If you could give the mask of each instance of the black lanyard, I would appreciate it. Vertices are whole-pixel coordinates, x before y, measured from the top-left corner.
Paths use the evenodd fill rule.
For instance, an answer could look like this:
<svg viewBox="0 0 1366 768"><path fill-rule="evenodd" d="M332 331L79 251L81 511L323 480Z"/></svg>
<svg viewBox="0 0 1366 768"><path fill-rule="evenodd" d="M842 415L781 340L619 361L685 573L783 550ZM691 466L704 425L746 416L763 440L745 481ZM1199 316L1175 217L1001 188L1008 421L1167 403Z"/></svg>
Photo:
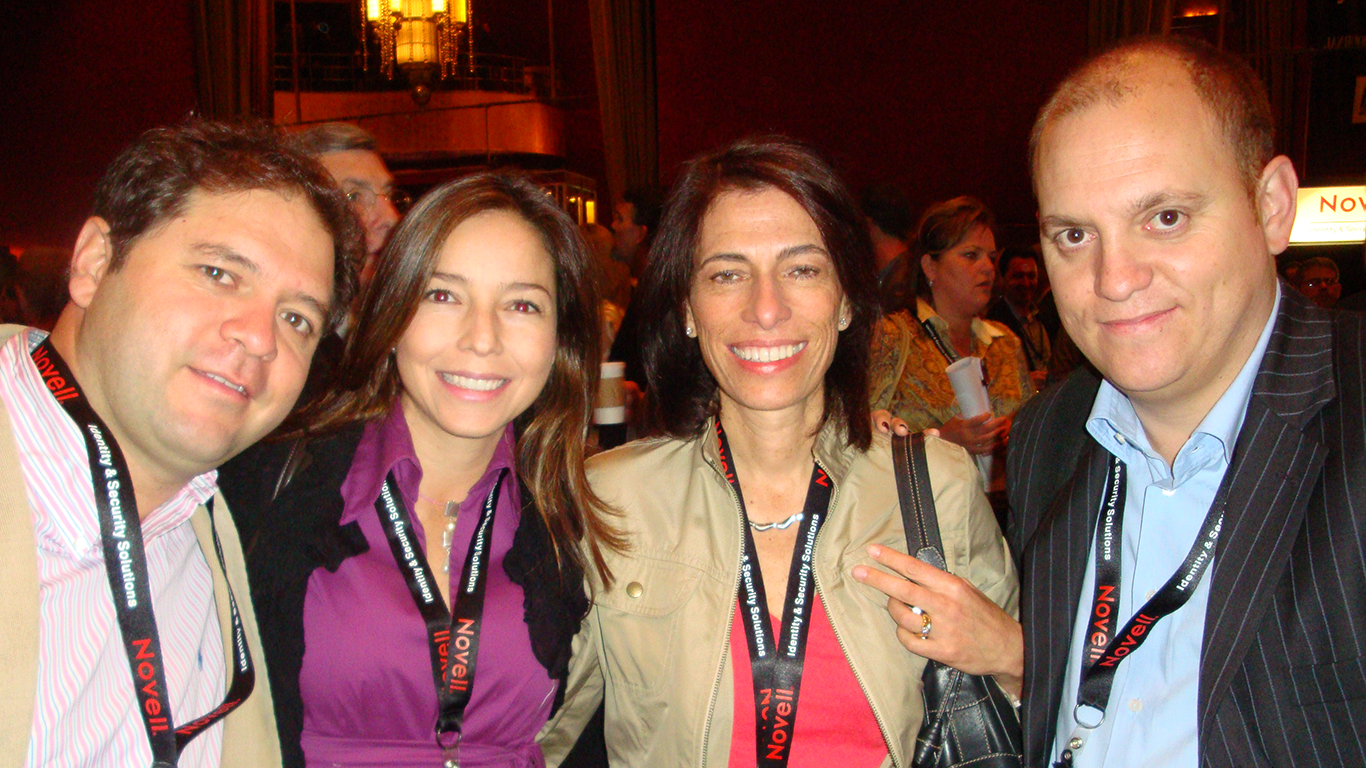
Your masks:
<svg viewBox="0 0 1366 768"><path fill-rule="evenodd" d="M222 549L213 521L212 498L206 505L218 560L225 579L230 604L234 655L233 675L223 702L209 713L179 727L174 727L157 625L154 613L139 515L128 466L113 434L90 406L70 370L47 338L30 355L47 388L81 430L86 442L95 501L101 530L102 550L117 617L129 663L139 712L148 735L155 768L175 765L184 746L241 704L254 689L254 670L237 606L229 583Z"/></svg>
<svg viewBox="0 0 1366 768"><path fill-rule="evenodd" d="M1226 507L1231 472L1227 471L1191 548L1182 564L1163 586L1130 619L1117 634L1114 630L1121 593L1122 531L1126 494L1125 465L1113 454L1110 459L1101 512L1097 524L1094 548L1096 557L1095 586L1084 646L1078 697L1073 713L1080 729L1091 730L1103 723L1115 673L1120 663L1142 645L1157 622L1186 604L1195 591L1214 557ZM1082 722L1078 716L1083 705L1099 710L1099 718ZM1070 744L1063 751L1058 766L1070 766L1074 760Z"/></svg>
<svg viewBox="0 0 1366 768"><path fill-rule="evenodd" d="M741 598L743 602L755 698L756 754L758 765L782 768L788 764L793 740L814 589L814 547L820 528L826 517L832 490L829 478L819 466L814 467L804 507L804 517L798 531L796 556L792 558L783 612L783 634L775 643L757 553L745 510L743 498L724 431L718 420L717 425L718 448L723 472L734 491L740 508L744 533L744 549L741 565Z"/></svg>
<svg viewBox="0 0 1366 768"><path fill-rule="evenodd" d="M937 348L950 366L962 358L952 346L946 342L928 319L923 319L920 323L927 335ZM987 386L989 377L985 358L980 358L983 372L983 386Z"/></svg>
<svg viewBox="0 0 1366 768"><path fill-rule="evenodd" d="M509 469L503 468L484 503L453 600L453 611L446 608L434 576L416 540L416 533L409 513L399 493L396 479L391 471L374 504L392 551L426 626L438 709L435 727L437 744L449 759L454 759L459 744L465 710L471 698L482 626L482 617L492 528L500 490Z"/></svg>

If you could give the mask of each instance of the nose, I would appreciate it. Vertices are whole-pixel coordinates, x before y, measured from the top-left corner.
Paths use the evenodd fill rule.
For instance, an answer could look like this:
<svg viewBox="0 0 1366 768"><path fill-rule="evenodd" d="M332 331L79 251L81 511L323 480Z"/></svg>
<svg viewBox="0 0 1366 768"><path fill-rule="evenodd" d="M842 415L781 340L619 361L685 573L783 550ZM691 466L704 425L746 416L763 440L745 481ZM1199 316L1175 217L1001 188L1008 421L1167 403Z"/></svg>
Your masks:
<svg viewBox="0 0 1366 768"><path fill-rule="evenodd" d="M247 354L265 361L273 360L278 352L276 328L276 310L273 302L246 302L225 321L222 327L224 337L241 345Z"/></svg>
<svg viewBox="0 0 1366 768"><path fill-rule="evenodd" d="M501 340L501 324L495 307L487 306L475 306L463 315L457 335L457 339L460 349L484 356L498 353L502 349Z"/></svg>
<svg viewBox="0 0 1366 768"><path fill-rule="evenodd" d="M400 219L400 215L393 203L388 197L376 197L376 201L370 213L370 227L375 233L375 241L382 246L389 233Z"/></svg>
<svg viewBox="0 0 1366 768"><path fill-rule="evenodd" d="M1095 294L1108 300L1118 302L1124 301L1150 284L1152 277L1152 269L1141 253L1113 238L1108 244L1103 239L1097 250L1098 255L1095 267Z"/></svg>
<svg viewBox="0 0 1366 768"><path fill-rule="evenodd" d="M765 330L769 330L777 326L792 316L792 312L776 274L760 274L753 282L750 297L750 302L741 319L755 323Z"/></svg>

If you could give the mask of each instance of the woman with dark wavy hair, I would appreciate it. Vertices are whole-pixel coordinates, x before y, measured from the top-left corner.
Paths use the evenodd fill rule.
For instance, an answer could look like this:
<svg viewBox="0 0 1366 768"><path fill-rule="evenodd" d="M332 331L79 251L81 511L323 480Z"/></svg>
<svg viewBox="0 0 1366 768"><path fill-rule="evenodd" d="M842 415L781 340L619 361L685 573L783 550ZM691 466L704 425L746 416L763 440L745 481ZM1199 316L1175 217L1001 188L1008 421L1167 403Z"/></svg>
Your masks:
<svg viewBox="0 0 1366 768"><path fill-rule="evenodd" d="M922 718L920 681L927 657L950 662L968 671L996 674L1017 693L1022 662L1013 565L966 452L934 437L928 441L929 462L951 575L930 569L908 594L908 581L875 567L880 563L906 569L906 546L887 438L871 434L867 376L870 332L880 316L871 244L855 202L832 170L808 148L785 139L751 139L689 162L672 193L640 287L645 366L652 394L651 417L665 436L629 444L591 459L588 474L596 492L617 510L629 550L606 555L616 583L589 580L596 596L576 648L567 686L571 696L543 745L552 765L567 750L583 721L605 697L605 738L612 765L755 765L778 753L792 766L907 765ZM894 592L936 618L916 635L898 628L912 609L878 590Z"/></svg>
<svg viewBox="0 0 1366 768"><path fill-rule="evenodd" d="M599 329L589 255L573 223L541 189L522 177L482 172L436 189L423 199L393 233L367 291L343 359L341 386L296 417L298 439L257 449L225 468L219 480L236 508L255 510L261 527L247 556L286 765L365 766L542 766L537 735L563 696L570 644L589 605L583 589L585 570L602 585L612 583L605 556L619 544L602 505L587 484L582 463L598 371Z"/></svg>

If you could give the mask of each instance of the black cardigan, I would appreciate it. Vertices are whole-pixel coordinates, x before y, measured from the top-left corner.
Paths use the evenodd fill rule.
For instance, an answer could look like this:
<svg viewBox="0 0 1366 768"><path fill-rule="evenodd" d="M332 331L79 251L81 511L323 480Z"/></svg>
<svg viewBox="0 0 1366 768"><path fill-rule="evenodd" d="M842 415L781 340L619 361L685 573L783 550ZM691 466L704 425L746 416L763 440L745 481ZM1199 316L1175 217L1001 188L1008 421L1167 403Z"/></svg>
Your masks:
<svg viewBox="0 0 1366 768"><path fill-rule="evenodd" d="M334 435L307 443L305 458L289 482L272 501L282 471L288 459L291 443L259 444L219 469L219 484L243 540L250 587L267 666L285 766L304 766L301 738L303 710L299 682L304 650L303 612L306 587L310 576L319 566L335 572L345 559L370 549L356 521L339 527L344 503L340 492L364 429L360 424ZM549 533L525 485L521 486L523 509L513 543L503 562L508 578L523 588L525 617L534 656L560 684L554 706L558 708L563 696L572 640L589 608L581 568L567 560L557 569Z"/></svg>

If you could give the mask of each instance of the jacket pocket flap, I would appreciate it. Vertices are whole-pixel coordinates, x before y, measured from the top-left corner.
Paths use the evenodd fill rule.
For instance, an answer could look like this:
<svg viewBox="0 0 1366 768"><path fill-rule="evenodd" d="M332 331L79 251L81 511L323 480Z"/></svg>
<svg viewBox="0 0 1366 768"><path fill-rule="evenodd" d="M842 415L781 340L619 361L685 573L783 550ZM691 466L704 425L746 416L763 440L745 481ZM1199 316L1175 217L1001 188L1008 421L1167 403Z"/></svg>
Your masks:
<svg viewBox="0 0 1366 768"><path fill-rule="evenodd" d="M1366 655L1331 662L1303 665L1289 665L1289 673L1298 705L1303 706L1319 703L1339 701L1366 697Z"/></svg>
<svg viewBox="0 0 1366 768"><path fill-rule="evenodd" d="M701 575L698 570L686 565L668 560L637 556L627 560L612 563L614 582L611 590L598 593L594 598L600 606L644 617L661 617L669 615L685 604L697 587Z"/></svg>

